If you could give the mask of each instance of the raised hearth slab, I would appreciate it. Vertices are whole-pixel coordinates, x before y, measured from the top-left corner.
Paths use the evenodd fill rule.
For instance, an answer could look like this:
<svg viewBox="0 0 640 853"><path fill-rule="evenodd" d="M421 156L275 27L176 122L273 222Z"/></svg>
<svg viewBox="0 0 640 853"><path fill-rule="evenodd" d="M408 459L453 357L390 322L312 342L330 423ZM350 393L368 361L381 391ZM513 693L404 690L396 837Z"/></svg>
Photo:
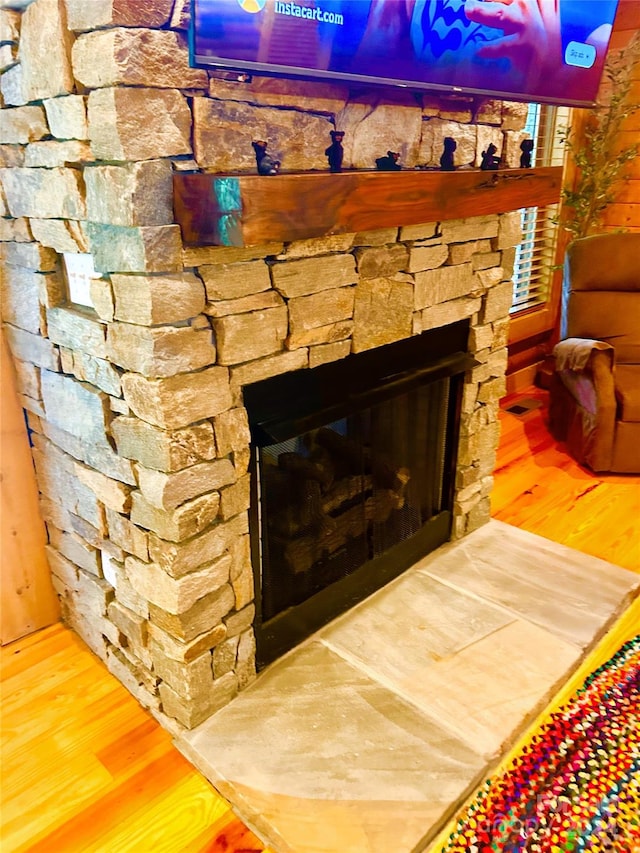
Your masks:
<svg viewBox="0 0 640 853"><path fill-rule="evenodd" d="M640 589L640 575L494 520L461 541L444 546L265 670L255 683L209 720L177 741L178 747L230 802L238 815L276 851L294 853L409 853L422 850L520 733Z"/></svg>

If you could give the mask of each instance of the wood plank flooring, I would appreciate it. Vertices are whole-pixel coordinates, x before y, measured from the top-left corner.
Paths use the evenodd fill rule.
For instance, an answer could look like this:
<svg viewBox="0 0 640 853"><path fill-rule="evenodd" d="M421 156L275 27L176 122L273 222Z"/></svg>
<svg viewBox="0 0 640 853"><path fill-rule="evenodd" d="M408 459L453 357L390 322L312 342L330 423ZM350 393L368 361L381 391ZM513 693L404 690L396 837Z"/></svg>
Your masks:
<svg viewBox="0 0 640 853"><path fill-rule="evenodd" d="M172 746L170 735L155 722L72 633L58 624L2 648L0 658L0 682L2 693L2 793L0 849L5 853L44 851L48 853L180 853L257 853L265 847L234 815L227 804ZM582 470L547 432L544 406L519 417L503 411L493 504L495 518L640 572L640 477L596 476ZM638 602L625 617L625 631L640 631ZM516 395L546 401L546 392L533 388ZM613 648L620 634L609 640Z"/></svg>

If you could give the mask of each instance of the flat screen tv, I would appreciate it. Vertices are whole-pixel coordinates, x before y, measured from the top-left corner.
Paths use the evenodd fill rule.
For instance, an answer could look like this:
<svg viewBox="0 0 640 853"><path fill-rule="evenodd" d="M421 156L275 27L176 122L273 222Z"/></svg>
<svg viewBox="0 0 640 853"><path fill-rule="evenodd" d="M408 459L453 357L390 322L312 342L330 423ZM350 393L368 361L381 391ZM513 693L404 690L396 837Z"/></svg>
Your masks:
<svg viewBox="0 0 640 853"><path fill-rule="evenodd" d="M244 73L356 83L389 85L436 92L479 94L514 100L592 107L602 73L618 0L294 0L191 0L190 55L193 66Z"/></svg>

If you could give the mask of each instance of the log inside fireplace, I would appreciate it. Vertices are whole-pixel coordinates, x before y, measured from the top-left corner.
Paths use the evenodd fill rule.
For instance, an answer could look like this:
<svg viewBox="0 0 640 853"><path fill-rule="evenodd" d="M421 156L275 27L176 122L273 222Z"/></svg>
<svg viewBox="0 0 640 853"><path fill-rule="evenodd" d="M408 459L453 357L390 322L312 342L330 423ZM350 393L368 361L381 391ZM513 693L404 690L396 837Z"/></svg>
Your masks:
<svg viewBox="0 0 640 853"><path fill-rule="evenodd" d="M296 371L246 387L244 393L253 435L251 534L257 609L255 625L258 667L263 666L393 578L450 537L461 390L465 371L475 363L467 352L468 321L462 322L311 370Z"/></svg>

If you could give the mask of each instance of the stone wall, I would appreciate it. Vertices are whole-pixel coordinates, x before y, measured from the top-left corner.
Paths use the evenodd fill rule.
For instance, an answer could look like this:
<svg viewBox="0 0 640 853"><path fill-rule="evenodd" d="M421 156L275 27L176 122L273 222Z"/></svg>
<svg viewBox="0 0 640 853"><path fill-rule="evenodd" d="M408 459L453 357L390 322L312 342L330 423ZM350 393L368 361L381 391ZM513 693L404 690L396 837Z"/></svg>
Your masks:
<svg viewBox="0 0 640 853"><path fill-rule="evenodd" d="M388 149L400 151L404 167L438 163L444 136L456 136L458 165L472 167L490 140L516 165L525 111L522 105L472 99L448 101L328 85L259 79L237 84L189 67L185 37L186 5L182 0L36 0L24 10L0 9L3 108L0 131L3 324L14 356L18 385L30 428L52 573L65 618L109 668L168 728L197 725L255 678L253 583L248 539L249 435L242 386L290 370L318 365L470 317L470 348L479 363L465 378L453 535L458 537L486 521L498 435L497 410L504 383L511 272L520 219L516 212L250 248L184 247L172 210L172 172L176 169L255 171L251 139L263 136L287 169L327 169L325 152L331 128L345 129L345 166L367 168ZM69 302L63 254L90 254L95 270L85 306Z"/></svg>

